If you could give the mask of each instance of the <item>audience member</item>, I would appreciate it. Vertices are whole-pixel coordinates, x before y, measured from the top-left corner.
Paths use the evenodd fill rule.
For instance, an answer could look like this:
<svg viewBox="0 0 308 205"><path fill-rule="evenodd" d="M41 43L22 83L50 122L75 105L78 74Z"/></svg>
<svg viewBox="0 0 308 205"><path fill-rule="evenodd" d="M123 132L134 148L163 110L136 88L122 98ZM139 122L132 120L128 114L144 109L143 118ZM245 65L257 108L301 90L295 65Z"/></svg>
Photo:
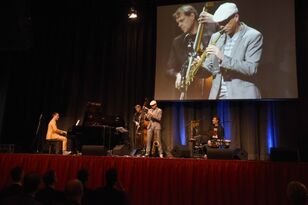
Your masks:
<svg viewBox="0 0 308 205"><path fill-rule="evenodd" d="M92 204L93 198L93 190L88 188L87 186L89 175L88 170L84 168L82 168L78 170L77 175L77 179L80 180L83 186L83 194L82 203L83 205Z"/></svg>
<svg viewBox="0 0 308 205"><path fill-rule="evenodd" d="M298 181L290 181L287 186L287 196L291 203L291 204L296 205L307 205L308 203L308 192L306 186L302 183Z"/></svg>
<svg viewBox="0 0 308 205"><path fill-rule="evenodd" d="M65 189L66 198L65 205L78 205L82 204L83 190L83 186L80 180L76 179L75 179L68 181L68 182Z"/></svg>
<svg viewBox="0 0 308 205"><path fill-rule="evenodd" d="M12 168L10 172L10 185L9 185L2 190L0 194L0 205L2 200L2 199L15 195L21 193L22 189L22 182L24 175L24 173L23 168L22 168L18 166L13 168Z"/></svg>
<svg viewBox="0 0 308 205"><path fill-rule="evenodd" d="M43 178L43 182L45 186L44 188L39 190L36 195L36 199L42 203L46 205L51 205L57 202L63 201L65 197L64 198L64 193L55 189L55 185L57 181L57 179L56 172L53 170L49 170L44 174Z"/></svg>
<svg viewBox="0 0 308 205"><path fill-rule="evenodd" d="M14 195L3 200L3 205L20 205L21 203L24 205L43 205L35 199L35 195L38 190L39 187L41 182L41 179L39 174L35 172L28 173L30 174L25 175L23 183L23 189L21 193Z"/></svg>
<svg viewBox="0 0 308 205"><path fill-rule="evenodd" d="M94 197L95 199L95 204L119 205L124 205L128 204L128 202L124 188L121 185L117 178L117 170L113 168L112 168L107 171L105 176L106 184L104 187L99 187L101 188L96 189Z"/></svg>

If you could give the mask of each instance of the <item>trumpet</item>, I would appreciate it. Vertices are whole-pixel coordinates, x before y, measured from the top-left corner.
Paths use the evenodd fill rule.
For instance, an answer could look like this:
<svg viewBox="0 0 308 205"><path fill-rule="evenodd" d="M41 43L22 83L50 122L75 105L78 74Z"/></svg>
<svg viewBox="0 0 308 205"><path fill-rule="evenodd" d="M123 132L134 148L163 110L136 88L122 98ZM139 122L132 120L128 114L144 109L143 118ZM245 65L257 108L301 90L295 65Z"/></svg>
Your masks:
<svg viewBox="0 0 308 205"><path fill-rule="evenodd" d="M200 59L197 63L193 63L190 68L186 74L185 85L187 87L192 83L196 74L200 68L202 64L205 60L207 56L207 54L205 50L200 57ZM211 45L216 45L216 44L224 32L224 29L223 29L219 31L219 34L215 40L211 42Z"/></svg>

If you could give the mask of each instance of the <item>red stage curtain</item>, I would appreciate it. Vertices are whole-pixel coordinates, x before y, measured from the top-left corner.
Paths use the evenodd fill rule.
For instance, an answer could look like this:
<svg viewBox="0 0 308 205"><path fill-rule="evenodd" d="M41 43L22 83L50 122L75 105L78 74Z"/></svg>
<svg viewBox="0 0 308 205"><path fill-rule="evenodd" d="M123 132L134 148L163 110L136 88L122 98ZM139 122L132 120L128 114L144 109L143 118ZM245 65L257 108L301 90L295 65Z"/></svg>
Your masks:
<svg viewBox="0 0 308 205"><path fill-rule="evenodd" d="M104 175L107 169L113 167L117 168L119 173L119 179L126 191L132 204L137 205L154 205L161 204L176 205L183 204L187 205L222 204L236 205L241 204L287 204L286 191L287 183L291 180L298 180L308 185L308 163L282 163L263 161L219 160L187 159L169 159L147 158L119 157L79 156L43 155L19 154L2 154L0 157L1 176L0 183L0 189L8 183L9 170L13 167L18 165L23 167L26 172L32 171L36 171L42 174L49 169L53 169L57 172L58 180L57 189L63 189L67 180L76 178L76 173L79 168L87 168L89 171L89 187L94 189L105 184Z"/></svg>

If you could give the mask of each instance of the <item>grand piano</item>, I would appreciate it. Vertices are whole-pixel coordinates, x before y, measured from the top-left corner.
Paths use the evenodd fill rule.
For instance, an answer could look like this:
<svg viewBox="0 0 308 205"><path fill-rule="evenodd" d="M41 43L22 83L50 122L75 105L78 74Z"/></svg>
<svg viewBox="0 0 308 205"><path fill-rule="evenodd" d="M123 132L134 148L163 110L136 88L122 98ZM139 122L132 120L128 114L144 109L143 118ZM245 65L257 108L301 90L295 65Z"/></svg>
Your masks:
<svg viewBox="0 0 308 205"><path fill-rule="evenodd" d="M69 129L68 133L68 137L72 142L72 151L81 150L82 145L98 145L105 146L109 150L113 149L116 145L121 144L125 144L129 143L128 137L126 133L121 132L119 128L124 128L124 122L123 118L119 116L115 116L107 115L102 114L100 104L96 103L88 104L84 117L82 125L74 125Z"/></svg>

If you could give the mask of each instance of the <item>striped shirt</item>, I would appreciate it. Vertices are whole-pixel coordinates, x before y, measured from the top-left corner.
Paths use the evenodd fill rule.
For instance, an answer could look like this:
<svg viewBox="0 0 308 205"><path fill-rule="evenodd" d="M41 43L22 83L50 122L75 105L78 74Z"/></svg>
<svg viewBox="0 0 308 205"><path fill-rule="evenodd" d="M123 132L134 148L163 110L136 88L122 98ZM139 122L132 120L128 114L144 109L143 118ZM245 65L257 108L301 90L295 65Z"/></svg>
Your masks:
<svg viewBox="0 0 308 205"><path fill-rule="evenodd" d="M231 38L228 34L227 37L227 39L224 48L224 55L229 57L231 56L231 52L233 48L235 43L239 36L239 32L236 32ZM222 79L220 91L219 99L224 99L228 98L227 87L223 77L222 78Z"/></svg>

